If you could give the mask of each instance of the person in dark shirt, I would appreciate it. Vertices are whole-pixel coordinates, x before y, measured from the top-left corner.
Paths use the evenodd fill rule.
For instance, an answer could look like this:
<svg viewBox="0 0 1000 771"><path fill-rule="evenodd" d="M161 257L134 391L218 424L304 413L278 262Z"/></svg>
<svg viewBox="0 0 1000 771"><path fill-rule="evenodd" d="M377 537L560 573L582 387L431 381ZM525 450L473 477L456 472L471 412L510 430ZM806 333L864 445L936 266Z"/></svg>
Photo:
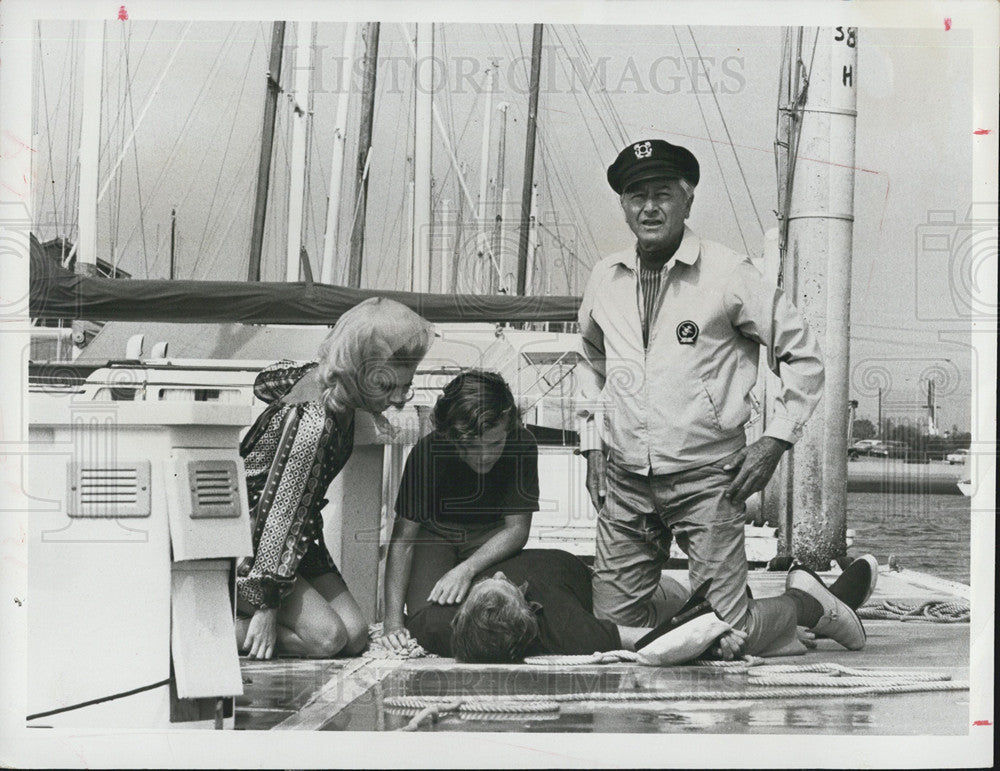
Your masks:
<svg viewBox="0 0 1000 771"><path fill-rule="evenodd" d="M464 600L476 576L497 563L518 553L527 541L532 515L538 508L538 447L533 435L523 426L510 388L498 374L480 370L468 370L447 384L433 411L433 432L419 440L407 458L396 502L396 516L386 564L383 642L393 649L406 646L414 617L428 606L456 606Z"/></svg>

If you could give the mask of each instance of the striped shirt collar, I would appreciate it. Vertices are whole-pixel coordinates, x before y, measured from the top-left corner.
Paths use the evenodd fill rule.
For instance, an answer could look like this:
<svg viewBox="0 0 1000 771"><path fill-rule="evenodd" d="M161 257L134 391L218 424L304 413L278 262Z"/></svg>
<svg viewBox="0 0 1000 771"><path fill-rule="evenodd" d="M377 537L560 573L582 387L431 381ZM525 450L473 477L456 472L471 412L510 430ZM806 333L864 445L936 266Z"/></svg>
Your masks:
<svg viewBox="0 0 1000 771"><path fill-rule="evenodd" d="M676 262L680 262L690 266L695 264L700 256L700 239L686 224L681 243L672 258L666 265L668 267ZM637 248L633 251L620 253L614 264L619 264L637 274L640 266Z"/></svg>

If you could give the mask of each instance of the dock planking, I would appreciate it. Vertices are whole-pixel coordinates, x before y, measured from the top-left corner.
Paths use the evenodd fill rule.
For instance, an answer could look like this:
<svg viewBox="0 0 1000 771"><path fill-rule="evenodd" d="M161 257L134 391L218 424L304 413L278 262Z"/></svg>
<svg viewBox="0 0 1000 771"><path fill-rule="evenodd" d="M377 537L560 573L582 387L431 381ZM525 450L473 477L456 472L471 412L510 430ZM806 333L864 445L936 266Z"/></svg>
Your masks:
<svg viewBox="0 0 1000 771"><path fill-rule="evenodd" d="M613 702L582 699L562 703L556 713L488 715L447 714L420 730L447 731L646 733L775 733L889 735L962 735L969 731L968 692L958 691L852 696L763 698L740 676L700 667L649 668L630 664L538 668L526 665L467 665L446 658L394 659L363 657L354 659L314 660L242 661L246 694L237 701L236 728L243 729L390 731L406 726L414 713L385 705L385 698L404 695L525 694L607 693L639 689L680 693L743 690L747 698L712 700L667 698L638 702ZM969 624L881 621L865 621L869 640L864 651L849 652L829 640L819 640L816 649L805 656L775 660L782 664L835 663L850 667L945 673L958 682L969 680ZM910 571L893 572L883 569L873 600L911 601L968 599L968 587ZM750 574L751 590L760 598L783 591L784 574L755 571Z"/></svg>

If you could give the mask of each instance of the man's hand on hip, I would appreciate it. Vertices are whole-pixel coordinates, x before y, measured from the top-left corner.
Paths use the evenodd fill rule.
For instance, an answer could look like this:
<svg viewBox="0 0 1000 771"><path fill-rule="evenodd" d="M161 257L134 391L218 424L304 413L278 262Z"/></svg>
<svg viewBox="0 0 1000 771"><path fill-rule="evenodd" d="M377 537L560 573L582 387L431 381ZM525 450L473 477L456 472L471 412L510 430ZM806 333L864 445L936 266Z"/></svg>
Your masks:
<svg viewBox="0 0 1000 771"><path fill-rule="evenodd" d="M587 462L587 474L586 487L596 510L601 512L606 495L606 458L602 450L595 450L585 451Z"/></svg>
<svg viewBox="0 0 1000 771"><path fill-rule="evenodd" d="M725 497L733 503L743 503L751 495L764 489L774 472L784 451L790 447L790 443L768 436L763 436L731 458L725 469L739 468L737 475L726 490Z"/></svg>

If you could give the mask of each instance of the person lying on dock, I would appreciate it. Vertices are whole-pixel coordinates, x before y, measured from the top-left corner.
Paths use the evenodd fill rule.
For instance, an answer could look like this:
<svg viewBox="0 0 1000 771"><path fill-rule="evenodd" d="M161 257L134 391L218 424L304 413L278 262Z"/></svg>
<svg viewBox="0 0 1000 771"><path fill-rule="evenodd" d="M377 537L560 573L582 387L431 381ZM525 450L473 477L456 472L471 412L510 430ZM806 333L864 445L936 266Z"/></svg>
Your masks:
<svg viewBox="0 0 1000 771"><path fill-rule="evenodd" d="M424 600L407 607L406 625L410 633L425 650L440 656L455 656L464 661L506 663L521 660L525 655L564 654L572 655L634 648L636 641L649 633L651 629L620 626L592 615L591 572L579 558L565 551L553 549L528 549L499 562L477 575L466 599L459 605L445 605ZM687 601L688 590L667 576L663 576L663 591L676 611ZM393 648L393 641L384 638L382 644Z"/></svg>
<svg viewBox="0 0 1000 771"><path fill-rule="evenodd" d="M686 588L666 575L661 575L660 590L669 619L653 629L618 625L593 615L590 572L578 558L562 550L529 550L496 564L494 573L480 575L460 608L430 604L420 607L408 621L410 631L427 651L471 663L514 663L534 655L583 655L623 649L638 651L640 663L655 666L682 664L698 657L736 659L746 635L721 619L708 602L708 581L689 597ZM843 614L858 607L869 598L877 579L875 559L867 555L854 561L828 589L817 575L797 565L789 573L788 582L797 586L796 590L822 599ZM815 646L813 634L802 631L771 655L794 655ZM818 632L829 631L827 626L819 626Z"/></svg>
<svg viewBox="0 0 1000 771"><path fill-rule="evenodd" d="M396 502L396 519L390 541L385 572L384 639L394 649L406 646L409 634L404 619L404 601L410 617L424 605L456 606L464 600L475 577L495 564L520 552L527 540L532 516L538 507L538 446L534 437L523 425L511 390L499 374L473 369L460 374L446 385L432 412L433 432L418 441L406 461Z"/></svg>
<svg viewBox="0 0 1000 771"><path fill-rule="evenodd" d="M367 646L368 625L323 542L323 494L350 457L353 445L355 409L365 410L384 422L381 413L391 406L401 407L412 395L412 382L418 362L427 354L433 335L431 324L398 302L374 297L343 313L319 349L319 362L297 364L285 360L263 370L255 380L254 395L269 404L244 437L240 447L246 474L251 517L253 556L242 561L237 568L237 645L254 659L270 659L277 653L307 656L330 656L359 653Z"/></svg>

